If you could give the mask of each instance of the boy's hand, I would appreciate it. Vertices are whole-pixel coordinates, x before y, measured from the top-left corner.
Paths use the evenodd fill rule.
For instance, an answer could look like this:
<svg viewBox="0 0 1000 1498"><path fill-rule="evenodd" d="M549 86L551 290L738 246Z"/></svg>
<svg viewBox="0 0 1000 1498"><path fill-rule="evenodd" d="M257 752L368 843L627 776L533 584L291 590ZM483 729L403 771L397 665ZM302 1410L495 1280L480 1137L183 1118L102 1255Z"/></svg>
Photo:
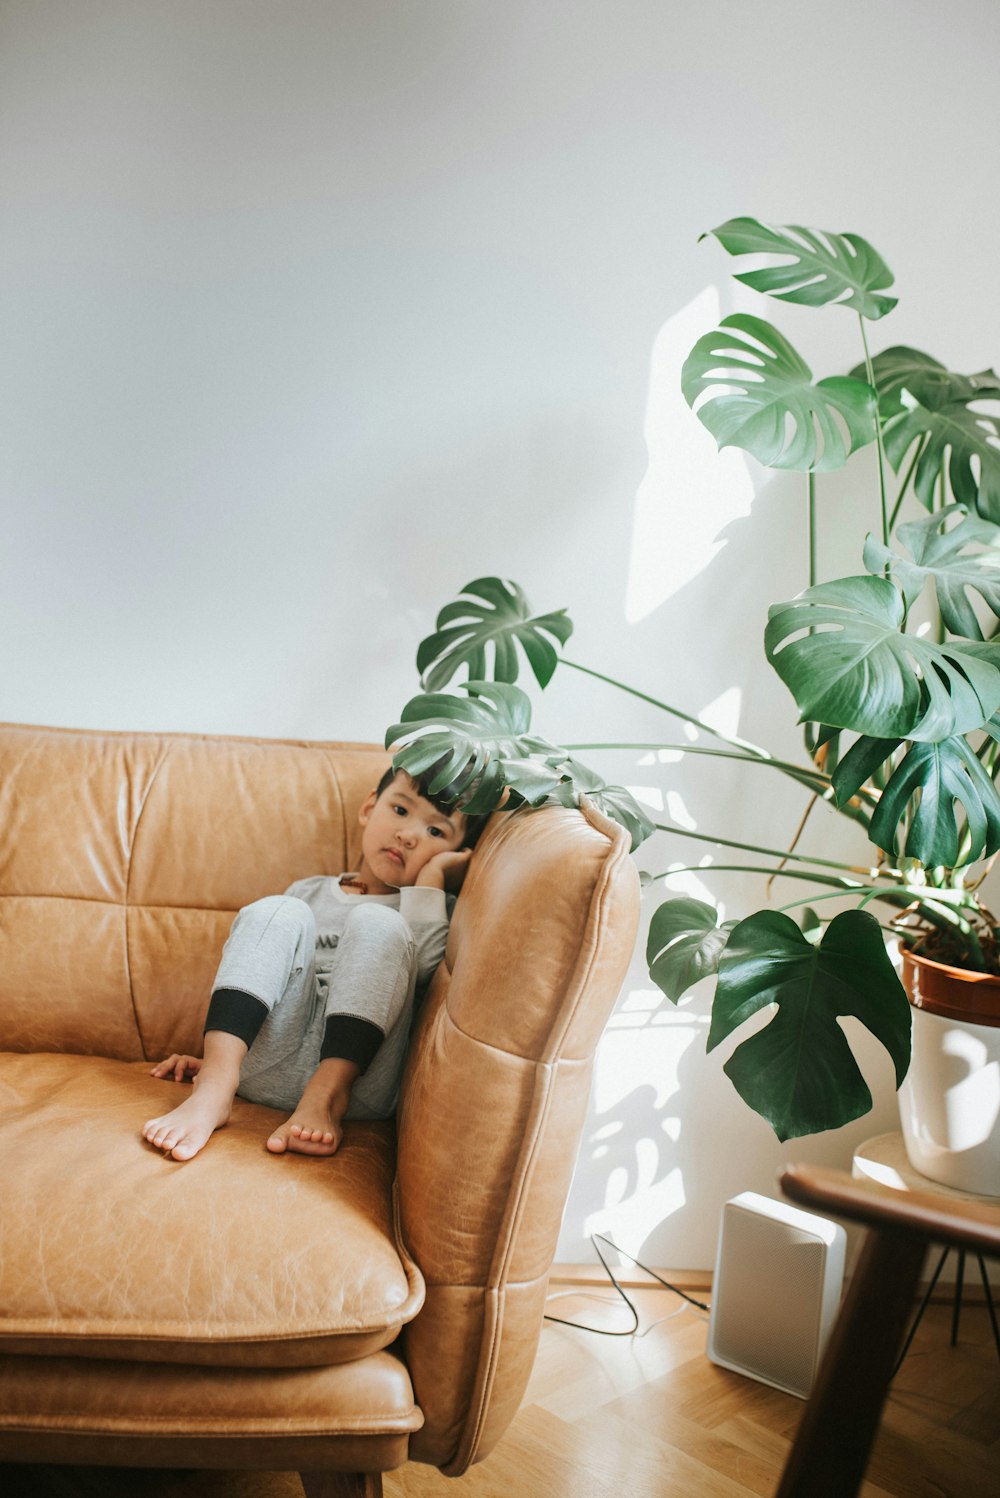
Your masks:
<svg viewBox="0 0 1000 1498"><path fill-rule="evenodd" d="M472 849L442 852L433 858L421 869L416 881L416 887L430 887L457 892L463 880L468 863L472 855Z"/></svg>
<svg viewBox="0 0 1000 1498"><path fill-rule="evenodd" d="M203 1059L184 1054L175 1053L152 1068L151 1075L161 1079L171 1079L178 1082L193 1080L202 1067Z"/></svg>

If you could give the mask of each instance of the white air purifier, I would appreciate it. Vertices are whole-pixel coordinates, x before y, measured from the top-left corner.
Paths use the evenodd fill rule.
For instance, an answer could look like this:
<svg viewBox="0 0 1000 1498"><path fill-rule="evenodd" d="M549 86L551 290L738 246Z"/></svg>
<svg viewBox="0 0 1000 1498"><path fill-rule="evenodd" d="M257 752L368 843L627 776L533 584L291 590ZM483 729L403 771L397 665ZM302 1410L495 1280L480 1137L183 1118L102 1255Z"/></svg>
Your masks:
<svg viewBox="0 0 1000 1498"><path fill-rule="evenodd" d="M843 1283L846 1240L845 1229L829 1220L748 1191L728 1201L723 1207L711 1304L708 1355L713 1363L804 1399L809 1395L839 1304Z"/></svg>

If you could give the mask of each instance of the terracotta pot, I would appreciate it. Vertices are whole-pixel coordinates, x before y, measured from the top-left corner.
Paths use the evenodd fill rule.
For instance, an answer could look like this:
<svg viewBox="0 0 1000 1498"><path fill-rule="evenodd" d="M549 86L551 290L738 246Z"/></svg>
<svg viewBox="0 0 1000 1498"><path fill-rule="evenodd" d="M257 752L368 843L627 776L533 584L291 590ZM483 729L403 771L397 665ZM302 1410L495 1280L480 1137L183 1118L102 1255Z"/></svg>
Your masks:
<svg viewBox="0 0 1000 1498"><path fill-rule="evenodd" d="M902 979L913 1009L913 1049L910 1069L899 1095L903 1136L909 1161L917 1171L942 1185L981 1195L1000 1196L1000 978L950 967L913 954L902 947Z"/></svg>

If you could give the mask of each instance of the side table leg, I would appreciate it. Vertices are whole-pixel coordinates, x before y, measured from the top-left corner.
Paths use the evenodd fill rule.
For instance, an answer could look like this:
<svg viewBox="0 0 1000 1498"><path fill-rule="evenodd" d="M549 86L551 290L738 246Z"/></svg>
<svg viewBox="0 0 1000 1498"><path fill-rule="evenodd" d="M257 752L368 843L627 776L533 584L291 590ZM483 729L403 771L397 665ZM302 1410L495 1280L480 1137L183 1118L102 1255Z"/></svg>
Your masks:
<svg viewBox="0 0 1000 1498"><path fill-rule="evenodd" d="M915 1315L903 1345L890 1375L890 1381L895 1378L908 1352L934 1290L950 1250L947 1246L943 1251L935 1269L925 1294Z"/></svg>
<svg viewBox="0 0 1000 1498"><path fill-rule="evenodd" d="M953 1310L951 1336L951 1346L955 1346L957 1342L964 1280L965 1254L965 1249L957 1249L958 1257L957 1274Z"/></svg>
<svg viewBox="0 0 1000 1498"><path fill-rule="evenodd" d="M1000 1329L998 1325L996 1312L990 1283L982 1253L977 1255L978 1262L995 1343L999 1357L1000 1355Z"/></svg>

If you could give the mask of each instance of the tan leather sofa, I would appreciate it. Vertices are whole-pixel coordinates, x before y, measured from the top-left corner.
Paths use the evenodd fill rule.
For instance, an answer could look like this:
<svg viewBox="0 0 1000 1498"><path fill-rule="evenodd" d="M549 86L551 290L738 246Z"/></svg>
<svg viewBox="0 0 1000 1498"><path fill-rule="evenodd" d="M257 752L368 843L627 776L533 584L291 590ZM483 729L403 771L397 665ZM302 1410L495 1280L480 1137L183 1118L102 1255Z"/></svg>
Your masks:
<svg viewBox="0 0 1000 1498"><path fill-rule="evenodd" d="M490 1452L516 1411L533 1363L549 1269L585 1114L594 1050L627 968L637 923L638 881L624 832L592 809L495 814L476 851L412 1046L396 1125L351 1123L333 1159L268 1156L263 1142L278 1114L238 1099L231 1123L189 1164L171 1162L140 1140L140 1124L186 1094L182 1085L152 1079L149 1064L174 1050L200 1052L201 1021L219 953L236 909L305 875L353 866L357 808L388 760L371 746L6 727L0 738L0 1461L302 1471L308 1492L379 1494L380 1474L412 1459L457 1475Z"/></svg>

